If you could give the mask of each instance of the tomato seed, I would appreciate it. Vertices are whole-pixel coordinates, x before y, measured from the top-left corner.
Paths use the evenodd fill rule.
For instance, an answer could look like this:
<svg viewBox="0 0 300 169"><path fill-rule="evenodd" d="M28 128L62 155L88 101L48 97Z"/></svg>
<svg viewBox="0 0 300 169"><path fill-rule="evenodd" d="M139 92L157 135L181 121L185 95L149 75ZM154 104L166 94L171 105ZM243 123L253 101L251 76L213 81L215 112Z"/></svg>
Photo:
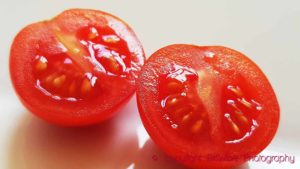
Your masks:
<svg viewBox="0 0 300 169"><path fill-rule="evenodd" d="M182 121L184 123L186 123L190 120L192 112L189 113L183 116Z"/></svg>
<svg viewBox="0 0 300 169"><path fill-rule="evenodd" d="M179 101L178 98L174 97L172 98L167 100L166 105L166 107L172 107L176 106L176 103L177 105Z"/></svg>
<svg viewBox="0 0 300 169"><path fill-rule="evenodd" d="M236 94L237 96L242 97L243 95L242 91L241 90L238 86L236 87L229 85L227 88Z"/></svg>
<svg viewBox="0 0 300 169"><path fill-rule="evenodd" d="M86 94L90 92L92 88L92 86L89 80L88 79L84 79L81 85L81 90L82 94Z"/></svg>
<svg viewBox="0 0 300 169"><path fill-rule="evenodd" d="M236 99L245 106L249 108L252 108L252 104L249 102L244 98L240 99L241 98Z"/></svg>
<svg viewBox="0 0 300 169"><path fill-rule="evenodd" d="M244 124L249 124L249 121L247 117L243 115L244 114L240 111L235 111L235 114L239 121Z"/></svg>
<svg viewBox="0 0 300 169"><path fill-rule="evenodd" d="M115 35L106 35L108 36L103 36L103 40L108 43L116 43L120 41L120 38Z"/></svg>
<svg viewBox="0 0 300 169"><path fill-rule="evenodd" d="M69 94L72 95L75 93L76 89L76 83L74 82L72 82L68 89Z"/></svg>
<svg viewBox="0 0 300 169"><path fill-rule="evenodd" d="M235 110L240 111L241 111L237 106L234 100L227 100L227 104L231 105Z"/></svg>
<svg viewBox="0 0 300 169"><path fill-rule="evenodd" d="M97 29L93 27L92 28L91 26L90 31L88 35L88 39L91 40L92 40L99 36Z"/></svg>
<svg viewBox="0 0 300 169"><path fill-rule="evenodd" d="M234 122L233 121L230 116L231 115L227 113L224 115L230 124L231 127L234 132L239 135L241 132L237 124Z"/></svg>
<svg viewBox="0 0 300 169"><path fill-rule="evenodd" d="M52 83L53 86L57 88L61 87L65 81L66 79L66 75L61 75L61 76L54 78L53 82Z"/></svg>
<svg viewBox="0 0 300 169"><path fill-rule="evenodd" d="M108 68L110 72L114 73L115 74L119 74L121 67L117 61L113 56L112 56L108 58L109 60L109 68Z"/></svg>
<svg viewBox="0 0 300 169"><path fill-rule="evenodd" d="M168 92L174 93L179 92L181 92L184 88L184 86L181 82L177 81L172 81L168 83L167 86Z"/></svg>
<svg viewBox="0 0 300 169"><path fill-rule="evenodd" d="M195 133L199 132L202 128L203 124L203 120L199 120L197 121L196 121L192 127L192 132Z"/></svg>
<svg viewBox="0 0 300 169"><path fill-rule="evenodd" d="M239 135L241 131L240 130L236 123L235 124L232 120L231 122L231 126L234 132Z"/></svg>
<svg viewBox="0 0 300 169"><path fill-rule="evenodd" d="M35 67L37 71L43 71L47 69L47 62L42 62L44 61L39 60L36 65Z"/></svg>
<svg viewBox="0 0 300 169"><path fill-rule="evenodd" d="M56 75L52 74L50 75L45 78L45 82L47 85L51 85L53 80L55 77L55 76Z"/></svg>
<svg viewBox="0 0 300 169"><path fill-rule="evenodd" d="M262 108L261 104L256 101L252 99L251 101L253 105L255 105L257 111L258 109L258 111L262 110Z"/></svg>

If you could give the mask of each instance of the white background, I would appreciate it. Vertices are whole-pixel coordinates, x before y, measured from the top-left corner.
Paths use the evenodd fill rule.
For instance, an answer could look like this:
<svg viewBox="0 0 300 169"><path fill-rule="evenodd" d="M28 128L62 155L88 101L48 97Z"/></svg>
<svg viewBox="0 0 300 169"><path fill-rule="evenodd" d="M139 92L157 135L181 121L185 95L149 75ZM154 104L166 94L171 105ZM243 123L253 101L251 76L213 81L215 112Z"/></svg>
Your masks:
<svg viewBox="0 0 300 169"><path fill-rule="evenodd" d="M299 103L300 89L300 0L273 1L275 0L239 1L228 0L218 1L185 0L180 1L170 0L131 0L127 1L113 0L108 1L94 0L74 0L70 1L54 0L43 1L39 0L0 0L0 139L0 169L117 169L126 168L145 169L160 168L164 169L183 168L160 152L154 144L148 138L139 119L134 97L120 112L116 117L109 121L93 127L74 129L69 129L52 126L38 119L32 115L21 105L14 92L9 79L8 64L9 51L12 40L18 31L27 24L53 17L62 11L69 8L89 8L102 10L113 14L125 20L134 29L144 46L145 51L148 56L161 47L175 43L186 43L202 45L221 45L231 47L244 53L257 63L267 75L278 97L281 108L281 118L279 131L271 144L262 154L269 155L285 155L296 156L296 164L284 163L275 163L251 162L240 168L256 168L254 169L280 168L293 169L300 168L300 108Z"/></svg>

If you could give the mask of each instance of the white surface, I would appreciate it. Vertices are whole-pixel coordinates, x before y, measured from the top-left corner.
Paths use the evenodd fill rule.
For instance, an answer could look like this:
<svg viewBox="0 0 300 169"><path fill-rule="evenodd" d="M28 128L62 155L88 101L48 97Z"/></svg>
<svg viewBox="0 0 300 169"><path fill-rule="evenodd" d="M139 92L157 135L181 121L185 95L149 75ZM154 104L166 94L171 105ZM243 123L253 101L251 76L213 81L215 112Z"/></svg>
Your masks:
<svg viewBox="0 0 300 169"><path fill-rule="evenodd" d="M279 130L271 145L264 151L264 155L282 155L296 156L296 164L284 163L275 163L251 162L240 168L262 169L276 168L295 169L300 169L300 108L299 103L300 89L300 80L299 76L300 68L300 0L276 1L272 0L240 1L211 1L189 0L182 1L166 0L147 0L126 1L112 0L108 1L92 0L63 1L59 0L44 1L38 0L0 0L0 88L0 169L117 169L126 168L130 169L175 168L184 168L168 158L148 139L139 119L134 97L116 117L105 123L93 127L77 129L68 129L56 127L39 120L27 112L16 97L9 80L8 65L9 48L14 36L21 28L30 23L53 17L63 10L74 7L99 9L113 14L121 18L131 25L141 40L148 56L161 47L174 43L191 43L201 45L221 45L231 47L244 53L257 63L267 75L273 86L280 102L281 110L281 118Z"/></svg>

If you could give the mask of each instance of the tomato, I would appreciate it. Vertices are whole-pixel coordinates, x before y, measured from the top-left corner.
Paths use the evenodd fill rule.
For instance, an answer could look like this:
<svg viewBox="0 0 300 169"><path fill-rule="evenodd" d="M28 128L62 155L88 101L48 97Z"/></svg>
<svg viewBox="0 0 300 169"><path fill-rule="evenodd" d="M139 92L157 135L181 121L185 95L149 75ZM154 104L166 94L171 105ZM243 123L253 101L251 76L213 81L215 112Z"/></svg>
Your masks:
<svg viewBox="0 0 300 169"><path fill-rule="evenodd" d="M269 82L266 77L256 64L244 55L232 49L219 46L210 46L204 47L180 44L168 46L159 50L152 55L143 67L138 81L137 94L137 98L140 115L144 125L149 134L156 144L169 155L189 167L194 168L227 168L239 165L260 152L270 143L275 134L278 127L279 119L279 106L274 92Z"/></svg>
<svg viewBox="0 0 300 169"><path fill-rule="evenodd" d="M78 126L92 124L107 119L113 115L119 107L126 103L135 91L136 81L141 67L144 63L145 58L142 46L132 29L128 25L118 18L107 13L95 10L79 9L72 9L63 12L57 16L50 20L35 23L28 26L23 29L17 34L11 47L10 60L10 74L13 85L21 101L30 111L43 119L53 123L69 126Z"/></svg>

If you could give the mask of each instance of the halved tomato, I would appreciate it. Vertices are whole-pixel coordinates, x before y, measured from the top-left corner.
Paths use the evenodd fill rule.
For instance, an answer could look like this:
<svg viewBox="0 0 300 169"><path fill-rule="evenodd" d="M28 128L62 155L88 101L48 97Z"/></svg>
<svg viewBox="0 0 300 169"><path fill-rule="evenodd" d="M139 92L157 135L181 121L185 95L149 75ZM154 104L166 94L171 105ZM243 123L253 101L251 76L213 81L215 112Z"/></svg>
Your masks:
<svg viewBox="0 0 300 169"><path fill-rule="evenodd" d="M135 82L137 78L141 67L144 63L145 58L142 46L132 29L128 25L118 18L107 13L95 10L79 9L72 9L63 12L53 19L32 24L26 27L18 33L11 47L10 60L10 73L14 88L22 102L31 112L46 120L60 125L75 126L91 124L104 120L112 116L116 109L125 103L135 91Z"/></svg>
<svg viewBox="0 0 300 169"><path fill-rule="evenodd" d="M241 164L260 152L269 144L274 136L278 126L279 120L279 106L273 90L269 82L266 77L256 64L242 54L236 51L225 47L217 46L211 46L203 47L183 44L181 45L173 45L165 47L159 50L152 55L142 69L137 89L137 99L140 113L143 123L149 134L159 147L172 157L184 164L193 168L226 168L236 166Z"/></svg>

